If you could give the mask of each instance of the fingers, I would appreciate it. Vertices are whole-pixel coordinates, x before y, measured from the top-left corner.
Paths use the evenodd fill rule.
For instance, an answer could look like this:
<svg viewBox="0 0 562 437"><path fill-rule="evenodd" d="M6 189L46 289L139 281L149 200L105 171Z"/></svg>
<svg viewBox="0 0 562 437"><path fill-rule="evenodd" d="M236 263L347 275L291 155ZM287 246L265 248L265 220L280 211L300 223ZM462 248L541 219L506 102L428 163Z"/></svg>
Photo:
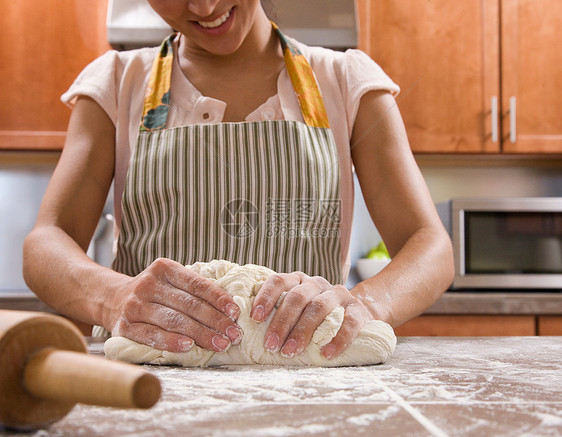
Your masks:
<svg viewBox="0 0 562 437"><path fill-rule="evenodd" d="M220 352L227 350L231 344L230 339L224 335L205 326L184 314L157 304L152 304L139 307L137 312L129 311L128 318L122 318L116 330L118 334L161 350L168 350L174 352L187 352L196 344L205 349Z"/></svg>
<svg viewBox="0 0 562 437"><path fill-rule="evenodd" d="M212 305L216 309L234 320L238 318L240 314L240 309L233 300L232 296L220 287L216 285L213 281L198 274L186 268L181 264L171 260L162 258L154 261L149 268L157 271L157 274L163 274L170 285L179 290L185 291L194 296L196 296Z"/></svg>
<svg viewBox="0 0 562 437"><path fill-rule="evenodd" d="M306 307L302 313L298 321L290 332L286 339L285 343L281 349L281 354L286 357L291 358L300 353L310 342L316 330L325 319L335 308L339 306L343 307L347 310L352 304L354 298L345 287L338 285L314 297ZM342 352L353 340L357 335L362 325L351 323L349 327L346 319L347 313L341 326L345 327L337 349L332 353L330 359ZM326 351L331 353L331 347ZM354 327L358 327L355 333Z"/></svg>
<svg viewBox="0 0 562 437"><path fill-rule="evenodd" d="M283 346L282 353L288 356L293 356L301 350L297 350L294 335L291 342L285 343L288 336L291 331L302 318L304 309L308 307L313 298L323 291L319 284L312 280L297 285L288 291L282 303L271 320L265 334L265 349L271 352L276 352ZM298 348L306 340L298 338ZM312 325L308 320L303 320L301 324Z"/></svg>
<svg viewBox="0 0 562 437"><path fill-rule="evenodd" d="M227 332L232 335L235 333L230 333L231 328L239 330L236 340L232 340L233 345L237 343L241 340L242 334L240 328L233 328L232 325L222 329L214 330L197 321L196 317L190 316L185 314L159 305L156 310L151 313L151 319L165 320L163 328L168 332L172 332L189 337L194 340L197 345L205 349L220 352L227 350L231 344L231 339L221 332Z"/></svg>
<svg viewBox="0 0 562 437"><path fill-rule="evenodd" d="M158 259L143 272L131 280L127 297L122 303L119 316L112 331L144 344L153 345L161 350L176 351L185 351L190 349L194 343L203 348L219 352L227 350L231 344L237 344L241 341L243 333L234 320L238 318L240 310L230 295L211 281L173 261L165 259Z"/></svg>
<svg viewBox="0 0 562 437"><path fill-rule="evenodd" d="M298 323L295 323L294 327L290 332L282 349L281 354L286 357L291 358L301 352L310 342L317 328L334 309L334 303L341 301L341 296L336 296L337 290L331 289L315 296L305 308L300 317Z"/></svg>
<svg viewBox="0 0 562 437"><path fill-rule="evenodd" d="M210 342L202 340L201 333L205 333L204 338L210 337L209 330L221 333L234 344L238 344L242 337L242 331L232 319L201 298L174 288L170 288L164 293L157 293L152 299L162 310L152 310L148 322L158 324L168 330L180 333L195 333L190 335L199 346L206 348ZM222 347L221 351L227 349Z"/></svg>
<svg viewBox="0 0 562 437"><path fill-rule="evenodd" d="M129 323L122 318L114 330L113 335L123 336L139 343L147 345L160 350L166 350L172 352L187 352L192 349L194 342L191 338L183 336L173 332L166 331L156 326L143 323Z"/></svg>
<svg viewBox="0 0 562 437"><path fill-rule="evenodd" d="M343 322L335 337L320 350L325 359L331 359L341 354L356 338L369 316L367 311L363 304L358 301L352 301L345 309L345 313Z"/></svg>
<svg viewBox="0 0 562 437"><path fill-rule="evenodd" d="M252 307L250 316L254 321L261 322L267 319L281 296L283 292L287 291L300 284L308 276L301 272L295 272L291 273L283 273L272 275L264 282L254 300Z"/></svg>
<svg viewBox="0 0 562 437"><path fill-rule="evenodd" d="M271 320L264 337L264 348L273 353L280 351L283 356L291 358L300 353L310 342L316 330L329 314L338 306L345 308L344 320L342 326L332 341L323 348L322 352L325 357L330 359L340 354L356 337L368 317L368 313L361 302L356 299L346 288L340 285L332 286L326 279L319 277L309 277L302 273L297 272L289 274L274 275L262 287L254 303L253 316L254 320L261 319L259 311L261 304L265 315L262 320L266 319L282 293L286 292L285 296Z"/></svg>

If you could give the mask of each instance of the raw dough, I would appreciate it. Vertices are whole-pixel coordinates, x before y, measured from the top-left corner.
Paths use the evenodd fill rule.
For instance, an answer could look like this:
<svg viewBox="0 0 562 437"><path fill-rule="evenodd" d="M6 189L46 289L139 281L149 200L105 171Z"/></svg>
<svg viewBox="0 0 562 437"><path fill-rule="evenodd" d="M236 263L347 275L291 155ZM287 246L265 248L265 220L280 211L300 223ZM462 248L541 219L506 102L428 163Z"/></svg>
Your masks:
<svg viewBox="0 0 562 437"><path fill-rule="evenodd" d="M196 263L187 267L205 277L216 281L216 284L231 294L242 311L237 322L244 332L242 340L238 345L231 346L227 351L221 353L205 350L197 346L188 352L178 353L157 350L149 346L143 345L123 337L114 337L107 340L104 346L105 353L108 358L135 363L144 363L165 365L198 366L215 366L231 364L256 364L298 366L319 366L326 367L377 364L385 362L393 353L396 343L396 338L390 325L382 321L372 320L366 323L353 343L340 355L330 360L323 358L320 352L322 346L328 343L337 334L344 317L344 310L341 306L333 310L315 332L311 342L304 351L292 358L285 358L279 352L273 353L266 351L263 346L265 331L275 311L274 310L266 322L255 323L249 316L253 299L266 279L275 272L265 267L251 264L243 266L222 260L215 260L208 263Z"/></svg>

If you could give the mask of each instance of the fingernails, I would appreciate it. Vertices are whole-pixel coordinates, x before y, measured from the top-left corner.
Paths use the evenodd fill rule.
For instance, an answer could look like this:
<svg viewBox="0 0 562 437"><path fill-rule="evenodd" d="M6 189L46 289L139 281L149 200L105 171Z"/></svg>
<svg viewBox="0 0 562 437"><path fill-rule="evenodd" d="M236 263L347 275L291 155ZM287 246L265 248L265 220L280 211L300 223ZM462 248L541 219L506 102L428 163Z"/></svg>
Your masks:
<svg viewBox="0 0 562 437"><path fill-rule="evenodd" d="M254 321L259 322L263 321L265 316L265 311L263 305L258 305L254 310L254 311L251 317Z"/></svg>
<svg viewBox="0 0 562 437"><path fill-rule="evenodd" d="M265 344L265 349L268 351L273 353L278 351L279 345L279 339L277 335L273 334L272 334L268 336L268 337Z"/></svg>
<svg viewBox="0 0 562 437"><path fill-rule="evenodd" d="M215 335L212 339L212 343L215 348L216 351L221 352L225 351L230 347L231 343L229 339L221 335Z"/></svg>
<svg viewBox="0 0 562 437"><path fill-rule="evenodd" d="M238 306L234 304L230 303L228 303L225 307L226 314L232 319L235 320L237 319L240 313L240 310Z"/></svg>
<svg viewBox="0 0 562 437"><path fill-rule="evenodd" d="M296 341L293 339L289 339L285 344L281 350L281 355L285 357L290 358L294 357L298 352L297 345Z"/></svg>
<svg viewBox="0 0 562 437"><path fill-rule="evenodd" d="M321 352L325 359L331 359L334 357L336 350L336 349L335 345L332 344L328 344L324 346Z"/></svg>
<svg viewBox="0 0 562 437"><path fill-rule="evenodd" d="M182 352L186 352L192 349L192 348L194 344L193 340L189 339L179 339L178 342L180 349Z"/></svg>
<svg viewBox="0 0 562 437"><path fill-rule="evenodd" d="M240 343L241 340L243 335L243 331L239 328L233 326L229 326L226 330L226 334L229 339L231 340L232 344L236 345L236 344Z"/></svg>

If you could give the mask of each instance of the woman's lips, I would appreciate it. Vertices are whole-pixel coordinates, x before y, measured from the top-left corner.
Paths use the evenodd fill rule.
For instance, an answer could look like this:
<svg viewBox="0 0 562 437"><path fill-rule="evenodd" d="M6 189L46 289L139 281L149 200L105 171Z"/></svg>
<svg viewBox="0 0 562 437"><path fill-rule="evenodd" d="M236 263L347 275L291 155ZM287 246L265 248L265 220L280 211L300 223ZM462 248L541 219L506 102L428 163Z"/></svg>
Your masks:
<svg viewBox="0 0 562 437"><path fill-rule="evenodd" d="M231 14L232 10L232 8L225 13L221 16L211 21L197 21L198 24L202 27L208 29L215 29L219 27L225 22L227 21Z"/></svg>
<svg viewBox="0 0 562 437"><path fill-rule="evenodd" d="M232 25L236 11L236 7L232 7L232 8L220 16L212 20L200 21L192 21L197 30L203 34L210 37L215 37L220 36L228 32Z"/></svg>

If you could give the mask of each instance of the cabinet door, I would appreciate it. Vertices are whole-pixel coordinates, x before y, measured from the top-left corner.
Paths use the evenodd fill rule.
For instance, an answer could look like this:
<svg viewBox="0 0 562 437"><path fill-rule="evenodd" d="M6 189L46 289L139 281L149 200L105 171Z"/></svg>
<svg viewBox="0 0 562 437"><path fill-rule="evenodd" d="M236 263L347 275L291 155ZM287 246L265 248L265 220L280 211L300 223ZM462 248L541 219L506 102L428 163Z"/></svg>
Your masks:
<svg viewBox="0 0 562 437"><path fill-rule="evenodd" d="M535 316L491 315L421 315L396 328L395 333L399 336L531 336L535 335Z"/></svg>
<svg viewBox="0 0 562 437"><path fill-rule="evenodd" d="M562 336L562 315L554 315L550 316L538 316L538 335L549 336Z"/></svg>
<svg viewBox="0 0 562 437"><path fill-rule="evenodd" d="M0 0L2 37L0 41L0 51L2 58L0 65L0 81L2 88L2 104L0 108L0 149L61 149L64 141L70 110L60 102L60 96L71 84L82 68L109 48L106 38L105 19L107 0Z"/></svg>
<svg viewBox="0 0 562 437"><path fill-rule="evenodd" d="M416 152L500 152L499 131L496 127L492 138L492 122L496 120L497 111L492 118L492 107L499 105L499 0L358 0L360 32L359 36L360 48L371 56L401 88L401 93L397 98L406 126L412 149ZM496 103L492 105L492 98L496 98Z"/></svg>
<svg viewBox="0 0 562 437"><path fill-rule="evenodd" d="M562 106L562 0L502 0L502 56L501 60L502 90L503 150L507 152L534 153L562 153L562 118L560 114Z"/></svg>

